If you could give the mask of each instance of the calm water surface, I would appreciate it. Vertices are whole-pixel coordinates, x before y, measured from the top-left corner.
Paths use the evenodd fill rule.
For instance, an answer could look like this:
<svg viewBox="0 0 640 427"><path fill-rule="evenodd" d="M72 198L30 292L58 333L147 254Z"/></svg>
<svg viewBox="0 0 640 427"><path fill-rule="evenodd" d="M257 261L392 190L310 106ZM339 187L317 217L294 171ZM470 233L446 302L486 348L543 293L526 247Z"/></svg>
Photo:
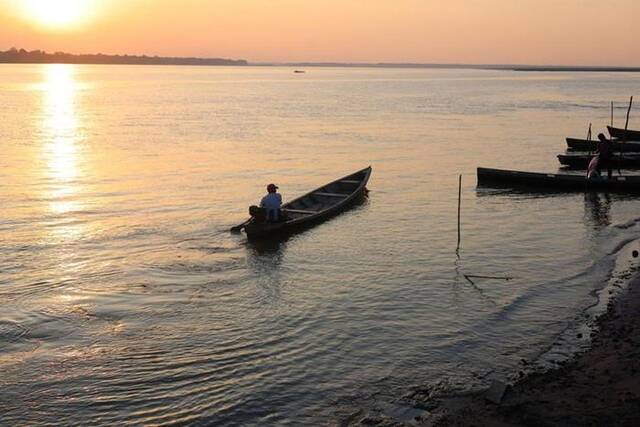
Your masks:
<svg viewBox="0 0 640 427"><path fill-rule="evenodd" d="M640 234L638 200L605 194L546 195L476 188L475 169L478 165L548 171L558 170L555 155L564 150L564 136L583 136L590 121L599 130L609 121L608 101L617 100L616 124L623 124L627 95L640 92L639 74L575 73L518 73L506 71L348 69L313 68L299 75L286 68L208 68L132 66L1 65L0 70L0 263L0 423L9 425L185 423L227 425L310 425L338 423L358 410L396 401L417 386L451 393L478 388L518 370L521 358L535 359L583 320L582 311L596 301L594 292L604 286L617 256L633 247ZM337 218L272 247L258 247L227 230L245 219L247 206L258 202L267 183L276 182L287 199L370 164L374 167L368 202ZM463 174L462 245L459 259L455 253L458 174ZM477 278L472 285L463 275L510 276L510 281ZM561 358L581 343L567 341L554 355Z"/></svg>

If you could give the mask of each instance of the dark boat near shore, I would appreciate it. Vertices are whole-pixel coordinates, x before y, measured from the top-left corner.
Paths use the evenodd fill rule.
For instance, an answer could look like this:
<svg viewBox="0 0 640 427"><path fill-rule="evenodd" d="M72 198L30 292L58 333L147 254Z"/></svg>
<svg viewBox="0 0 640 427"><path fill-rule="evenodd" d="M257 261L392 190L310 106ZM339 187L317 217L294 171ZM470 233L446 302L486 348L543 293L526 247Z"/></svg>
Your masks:
<svg viewBox="0 0 640 427"><path fill-rule="evenodd" d="M281 222L273 223L266 223L258 222L254 219L250 220L244 227L247 236L251 239L285 235L296 232L323 221L348 209L361 199L365 195L366 186L372 171L371 166L322 186L308 193L285 204L281 208L287 219Z"/></svg>
<svg viewBox="0 0 640 427"><path fill-rule="evenodd" d="M587 154L561 154L556 156L561 164L568 167L578 169L587 169L589 163L594 156ZM620 156L617 153L612 159L612 166L615 168L640 169L640 153L627 153Z"/></svg>
<svg viewBox="0 0 640 427"><path fill-rule="evenodd" d="M575 138L571 138L567 137L566 141L568 148L574 151L595 151L596 147L597 141L593 140L588 140ZM640 142L627 142L629 141L623 143L615 139L612 142L612 147L614 151L619 152L619 151L626 152L640 152Z"/></svg>
<svg viewBox="0 0 640 427"><path fill-rule="evenodd" d="M478 186L518 188L523 188L548 191L605 191L635 193L640 193L640 175L630 176L614 176L611 180L604 178L588 179L583 175L541 173L485 168L478 167L477 170Z"/></svg>
<svg viewBox="0 0 640 427"><path fill-rule="evenodd" d="M640 130L632 130L628 129L626 130L622 128L618 128L610 126L607 126L609 133L612 138L616 138L621 140L624 139L627 141L640 141ZM625 131L627 136L625 138Z"/></svg>

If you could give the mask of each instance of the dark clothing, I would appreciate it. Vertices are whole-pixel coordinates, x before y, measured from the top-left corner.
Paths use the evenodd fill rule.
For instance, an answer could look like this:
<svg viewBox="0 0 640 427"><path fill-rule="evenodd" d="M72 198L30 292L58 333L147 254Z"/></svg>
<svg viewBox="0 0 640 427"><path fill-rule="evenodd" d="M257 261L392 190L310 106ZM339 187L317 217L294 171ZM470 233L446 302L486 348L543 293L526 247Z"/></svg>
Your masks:
<svg viewBox="0 0 640 427"><path fill-rule="evenodd" d="M606 139L604 140L606 141L598 141L597 146L597 150L600 155L600 159L603 160L609 160L613 155L612 145L610 140Z"/></svg>
<svg viewBox="0 0 640 427"><path fill-rule="evenodd" d="M600 174L601 170L606 168L607 170L608 178L611 179L612 175L613 152L611 140L607 139L599 140L597 144L597 150L599 154L599 159L597 167L598 174Z"/></svg>
<svg viewBox="0 0 640 427"><path fill-rule="evenodd" d="M261 223L266 222L267 217L266 213L266 209L256 206L250 206L249 211L250 216L254 218L257 222Z"/></svg>
<svg viewBox="0 0 640 427"><path fill-rule="evenodd" d="M610 180L612 177L612 163L613 163L611 158L605 159L601 156L600 158L597 165L597 171L600 176L601 174L601 170L603 169L607 169L607 175Z"/></svg>

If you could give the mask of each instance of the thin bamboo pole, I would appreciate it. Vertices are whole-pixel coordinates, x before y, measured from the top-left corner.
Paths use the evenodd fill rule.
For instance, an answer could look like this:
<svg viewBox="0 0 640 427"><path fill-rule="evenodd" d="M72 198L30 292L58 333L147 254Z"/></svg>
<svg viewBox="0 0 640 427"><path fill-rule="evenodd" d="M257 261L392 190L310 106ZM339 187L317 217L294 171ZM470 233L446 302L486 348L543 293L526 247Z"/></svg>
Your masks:
<svg viewBox="0 0 640 427"><path fill-rule="evenodd" d="M625 126L623 136L621 143L622 144L626 143L627 136L627 132L629 119L631 108L632 108L633 96L631 96L630 99L628 108L626 116ZM622 160L622 145L620 145L619 159L618 168L619 175L621 175L620 164Z"/></svg>
<svg viewBox="0 0 640 427"><path fill-rule="evenodd" d="M611 103L611 113L610 126L613 127L613 118L614 104L612 100Z"/></svg>
<svg viewBox="0 0 640 427"><path fill-rule="evenodd" d="M461 192L462 176L460 173L459 178L459 182L458 203L457 228L457 245L456 252L458 252L460 247L461 237Z"/></svg>
<svg viewBox="0 0 640 427"><path fill-rule="evenodd" d="M631 107L632 109L633 96L631 96L626 116L625 129L625 131L623 141L627 140L626 139L626 133L628 128L628 124L630 115Z"/></svg>

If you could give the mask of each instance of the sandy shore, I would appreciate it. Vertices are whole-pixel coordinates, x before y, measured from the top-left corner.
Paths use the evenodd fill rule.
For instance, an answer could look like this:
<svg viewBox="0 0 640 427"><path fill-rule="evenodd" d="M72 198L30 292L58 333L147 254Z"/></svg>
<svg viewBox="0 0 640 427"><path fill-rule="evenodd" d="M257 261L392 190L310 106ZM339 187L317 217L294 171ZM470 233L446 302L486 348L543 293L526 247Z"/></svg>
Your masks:
<svg viewBox="0 0 640 427"><path fill-rule="evenodd" d="M432 426L640 426L640 274L636 274L626 289L609 302L606 312L597 319L591 348L556 369L526 375L507 389L499 404L488 402L486 392L458 397L417 399L414 406L403 411L408 417L392 415L353 417L356 425L396 426L407 425Z"/></svg>
<svg viewBox="0 0 640 427"><path fill-rule="evenodd" d="M499 405L487 401L484 394L453 398L443 400L431 411L422 415L419 424L425 426L504 426L508 425L533 426L640 426L640 274L617 297L609 303L608 310L598 319L591 349L558 368L547 372L530 374L508 389Z"/></svg>

